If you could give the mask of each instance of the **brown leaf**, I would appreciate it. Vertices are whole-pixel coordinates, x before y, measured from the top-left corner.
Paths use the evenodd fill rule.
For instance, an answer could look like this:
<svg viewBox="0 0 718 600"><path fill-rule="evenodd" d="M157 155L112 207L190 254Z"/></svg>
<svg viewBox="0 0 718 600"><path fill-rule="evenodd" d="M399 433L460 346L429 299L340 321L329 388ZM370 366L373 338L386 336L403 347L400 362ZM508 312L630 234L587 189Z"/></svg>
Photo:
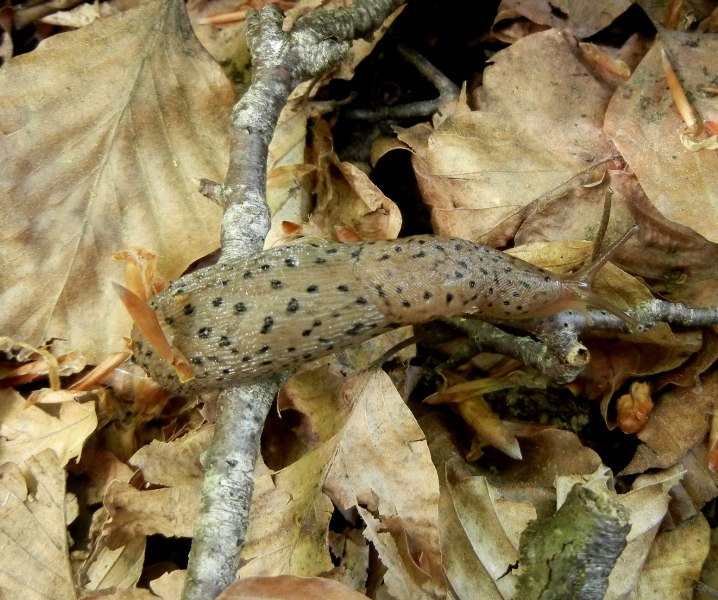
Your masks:
<svg viewBox="0 0 718 600"><path fill-rule="evenodd" d="M315 600L320 598L324 600L368 600L366 596L355 591L336 581L315 577L299 577L288 575L273 577L251 577L245 578L231 585L216 600Z"/></svg>
<svg viewBox="0 0 718 600"><path fill-rule="evenodd" d="M618 89L606 112L606 131L611 136L653 204L667 219L691 228L710 241L718 242L718 153L707 151L692 152L683 146L679 134L685 127L667 87L660 57L660 44L656 44L637 67L629 81ZM691 91L693 105L702 119L714 120L718 114L718 104L715 99L702 92L702 87L710 84L707 74L718 70L718 39L704 34L666 31L661 34L661 45L667 49L684 88Z"/></svg>
<svg viewBox="0 0 718 600"><path fill-rule="evenodd" d="M528 2L520 0L503 0L501 4L504 10L510 10L522 15L535 23L543 25L560 30L564 29L569 31L579 38L585 38L597 33L609 25L619 16L628 9L632 3L628 0L605 0L601 2L600 10L597 10L596 5L590 2L566 2L554 3L547 0L533 0Z"/></svg>
<svg viewBox="0 0 718 600"><path fill-rule="evenodd" d="M200 485L179 486L143 491L138 490L128 484L114 481L108 487L104 500L104 504L112 520L103 527L103 535L107 538L107 548L115 549L133 542L137 537L158 534L168 537L192 537L194 529L194 525L199 509L201 493Z"/></svg>
<svg viewBox="0 0 718 600"><path fill-rule="evenodd" d="M664 468L673 465L691 448L702 440L708 431L708 417L712 409L718 383L718 375L713 373L704 379L699 387L672 389L661 395L656 401L656 405L645 427L639 432L638 437L643 443L638 447L632 461L620 474L640 473L651 468Z"/></svg>
<svg viewBox="0 0 718 600"><path fill-rule="evenodd" d="M197 193L194 178L221 178L227 153L226 117L233 98L229 83L194 38L182 4L164 0L153 0L137 8L97 22L81 30L57 35L45 41L37 50L10 61L0 73L2 137L0 147L4 171L0 218L3 222L3 250L0 268L5 278L1 300L6 307L0 327L31 343L40 344L51 337L64 338L64 347L81 348L91 362L97 362L110 350L118 349L130 328L129 319L111 288L111 280L122 281L121 267L110 256L130 243L157 251L162 274L174 278L193 260L217 246L219 209Z"/></svg>
<svg viewBox="0 0 718 600"><path fill-rule="evenodd" d="M29 405L25 399L13 390L0 390L0 463L10 461L20 464L44 449L52 449L61 466L65 466L71 459L77 457L81 453L83 445L89 436L94 433L97 426L97 418L94 404L90 402L81 403L65 392L55 393L57 400L52 411L45 410L39 406Z"/></svg>
<svg viewBox="0 0 718 600"><path fill-rule="evenodd" d="M568 36L555 31L546 31L526 38L492 56L494 64L485 71L480 110L447 118L432 132L425 125L399 132L399 138L410 146L414 153L414 165L425 201L431 208L434 227L437 233L481 241L494 245L504 245L522 221L525 208L544 194L556 194L564 185L569 189L583 183L598 180L607 163L619 154L602 130L603 116L611 94L610 88L595 78L576 51L576 43Z"/></svg>
<svg viewBox="0 0 718 600"><path fill-rule="evenodd" d="M25 478L17 464L7 462L0 467L0 497L4 498L0 506L0 519L3 541L0 547L0 588L7 598L21 598L29 600L65 599L72 600L76 598L68 552L67 511L65 492L65 473L52 450L45 450L29 458L23 466L27 472Z"/></svg>

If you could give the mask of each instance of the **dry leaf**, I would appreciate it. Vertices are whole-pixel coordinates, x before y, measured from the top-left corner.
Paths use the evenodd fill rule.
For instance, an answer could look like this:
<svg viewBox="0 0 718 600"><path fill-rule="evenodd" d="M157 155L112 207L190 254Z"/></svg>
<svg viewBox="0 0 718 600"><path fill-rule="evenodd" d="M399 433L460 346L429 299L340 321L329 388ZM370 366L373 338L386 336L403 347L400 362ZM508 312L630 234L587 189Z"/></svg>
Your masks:
<svg viewBox="0 0 718 600"><path fill-rule="evenodd" d="M432 132L424 124L399 132L399 138L414 150L413 163L425 201L431 208L436 233L481 241L494 245L504 245L520 223L524 209L544 194L558 194L558 190L601 179L593 171L601 172L618 153L602 130L603 116L611 94L610 88L595 78L576 52L576 43L568 36L553 30L528 37L492 56L494 64L485 70L479 110L447 118Z"/></svg>
<svg viewBox="0 0 718 600"><path fill-rule="evenodd" d="M651 201L667 219L691 228L710 241L718 242L718 153L709 151L692 152L682 145L679 135L684 128L684 123L676 109L661 66L660 44L656 44L644 58L629 80L617 90L606 112L606 131L613 139ZM718 71L718 42L715 37L701 34L665 31L661 35L662 43L670 53L672 61L684 88L691 92L693 105L701 118L714 121L718 113L718 100L710 95L696 92L710 81L707 74Z"/></svg>
<svg viewBox="0 0 718 600"><path fill-rule="evenodd" d="M673 600L679 598L692 598L696 584L700 579L702 567L710 547L710 527L702 513L682 523L675 530L665 531L657 536L646 559L634 593L636 598L650 598L654 600Z"/></svg>
<svg viewBox="0 0 718 600"><path fill-rule="evenodd" d="M73 398L62 395L62 401L52 407L29 405L25 399L13 390L0 390L0 464L9 461L20 464L44 449L52 449L61 466L65 466L70 460L80 455L83 446L88 437L95 432L97 421L94 403L90 402L79 403Z"/></svg>
<svg viewBox="0 0 718 600"><path fill-rule="evenodd" d="M130 544L138 537L160 534L166 537L191 537L200 504L201 490L199 485L181 485L168 488L140 491L128 484L115 481L108 486L104 501L104 505L112 520L103 527L103 534L106 538L107 548L114 549Z"/></svg>
<svg viewBox="0 0 718 600"><path fill-rule="evenodd" d="M338 582L316 577L299 577L288 575L273 577L252 577L244 578L228 587L216 600L314 600L318 599L325 600L369 600L366 596L355 591Z"/></svg>
<svg viewBox="0 0 718 600"><path fill-rule="evenodd" d="M195 178L222 178L227 152L226 118L233 98L228 82L194 38L182 4L165 0L154 0L79 30L51 37L36 50L10 61L0 72L2 135L0 149L4 167L3 192L0 202L4 250L0 264L5 279L1 299L6 308L0 328L31 343L40 344L52 337L63 338L65 348L81 348L91 362L97 362L109 351L118 349L130 328L129 319L111 287L111 280L122 281L121 267L110 256L130 243L157 251L162 274L174 278L191 262L217 246L219 209L197 193Z"/></svg>
<svg viewBox="0 0 718 600"><path fill-rule="evenodd" d="M651 468L665 468L674 464L692 447L704 439L709 427L708 417L712 408L718 382L718 375L712 373L703 379L701 387L671 389L655 399L656 405L647 424L638 434L638 438L643 442L637 449L632 461L620 474L640 473Z"/></svg>
<svg viewBox="0 0 718 600"><path fill-rule="evenodd" d="M139 536L124 546L111 550L101 543L105 540L100 541L101 546L92 553L91 560L83 566L82 572L86 578L84 585L85 590L100 590L114 587L122 589L129 589L134 587L139 581L142 574L145 559L146 537Z"/></svg>
<svg viewBox="0 0 718 600"><path fill-rule="evenodd" d="M600 10L596 10L596 5L590 2L578 2L567 0L552 1L546 0L533 0L528 2L521 0L502 0L502 8L507 11L511 11L524 16L532 22L560 30L565 28L579 38L585 38L595 34L608 26L631 6L632 2L628 0L602 0Z"/></svg>
<svg viewBox="0 0 718 600"><path fill-rule="evenodd" d="M7 598L22 598L28 600L72 600L76 598L69 558L65 488L65 473L55 454L50 450L45 450L36 455L29 457L22 467L26 472L25 477L17 464L7 462L0 467L0 497L4 498L0 506L0 527L3 542L0 546L0 592Z"/></svg>

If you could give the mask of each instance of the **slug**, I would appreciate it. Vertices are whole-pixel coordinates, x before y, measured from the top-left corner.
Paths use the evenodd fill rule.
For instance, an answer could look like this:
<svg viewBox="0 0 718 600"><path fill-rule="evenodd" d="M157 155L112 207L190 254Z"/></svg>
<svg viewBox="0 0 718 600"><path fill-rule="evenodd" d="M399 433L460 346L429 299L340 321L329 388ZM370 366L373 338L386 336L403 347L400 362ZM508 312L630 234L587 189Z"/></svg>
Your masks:
<svg viewBox="0 0 718 600"><path fill-rule="evenodd" d="M355 243L303 243L274 248L232 263L220 263L183 276L149 301L167 342L187 361L185 374L167 361L136 325L132 335L135 360L164 388L183 393L226 387L272 375L291 367L361 342L399 326L422 323L437 318L471 313L485 318L516 319L550 315L563 309L599 306L625 319L629 318L594 295L584 281L562 277L501 252L465 240L427 235L398 240Z"/></svg>

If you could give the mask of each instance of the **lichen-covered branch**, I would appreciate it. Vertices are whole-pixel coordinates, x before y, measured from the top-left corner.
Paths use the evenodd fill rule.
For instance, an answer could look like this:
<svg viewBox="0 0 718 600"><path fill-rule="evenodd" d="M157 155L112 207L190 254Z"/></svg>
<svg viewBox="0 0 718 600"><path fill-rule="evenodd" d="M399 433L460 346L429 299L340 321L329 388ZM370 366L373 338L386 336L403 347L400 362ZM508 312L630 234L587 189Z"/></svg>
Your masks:
<svg viewBox="0 0 718 600"><path fill-rule="evenodd" d="M607 492L599 494L577 483L569 493L562 507L550 517L532 522L521 535L518 584L516 597L525 600L546 600L550 599L575 600L602 600L608 587L608 578L619 556L625 547L627 535L630 530L628 511Z"/></svg>

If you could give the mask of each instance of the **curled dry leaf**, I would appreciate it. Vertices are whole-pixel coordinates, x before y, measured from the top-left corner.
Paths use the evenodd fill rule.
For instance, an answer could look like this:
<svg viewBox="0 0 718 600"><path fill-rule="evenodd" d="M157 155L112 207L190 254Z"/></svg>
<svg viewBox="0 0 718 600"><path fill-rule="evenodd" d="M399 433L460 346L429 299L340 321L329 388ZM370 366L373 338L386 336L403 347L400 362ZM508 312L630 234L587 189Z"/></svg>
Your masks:
<svg viewBox="0 0 718 600"><path fill-rule="evenodd" d="M195 178L222 178L227 154L226 119L234 97L227 79L194 38L183 4L162 0L152 1L74 32L63 33L46 40L37 50L10 61L0 72L2 136L0 142L3 170L0 218L3 222L1 268L5 283L0 297L5 308L0 327L31 343L40 344L52 337L64 339L67 348L82 348L89 361L96 362L111 350L118 350L130 328L129 319L111 287L111 280L121 281L121 268L110 257L129 243L153 249L159 256L159 271L173 279L193 260L209 252L217 244L220 210L196 192Z"/></svg>

